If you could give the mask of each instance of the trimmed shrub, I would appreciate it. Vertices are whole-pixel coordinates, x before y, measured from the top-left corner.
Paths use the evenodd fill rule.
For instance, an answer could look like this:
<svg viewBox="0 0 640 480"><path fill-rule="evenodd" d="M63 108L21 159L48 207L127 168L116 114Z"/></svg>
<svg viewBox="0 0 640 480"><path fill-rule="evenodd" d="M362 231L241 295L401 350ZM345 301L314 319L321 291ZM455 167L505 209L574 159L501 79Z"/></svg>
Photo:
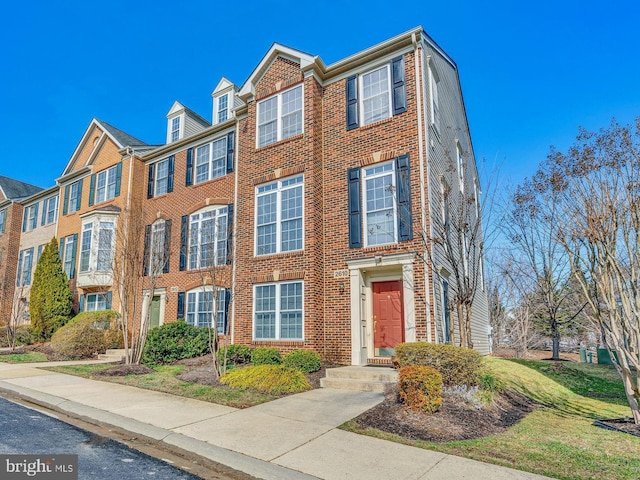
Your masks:
<svg viewBox="0 0 640 480"><path fill-rule="evenodd" d="M478 352L470 349L444 344L436 344L424 342L415 342L396 345L396 359L400 367L418 365L431 367L440 372L445 386L460 385L466 385L473 386L479 383L482 370L482 357Z"/></svg>
<svg viewBox="0 0 640 480"><path fill-rule="evenodd" d="M210 352L209 339L209 329L205 328L199 328L188 324L183 320L179 320L174 322L169 323L153 328L149 331L142 359L142 363L151 365L172 363L177 360L202 356Z"/></svg>
<svg viewBox="0 0 640 480"><path fill-rule="evenodd" d="M118 314L110 310L92 312L83 312L75 317L65 325L55 332L51 340L51 348L56 354L69 359L89 358L98 353L104 353L108 347L109 343L108 339L118 334L117 323Z"/></svg>
<svg viewBox="0 0 640 480"><path fill-rule="evenodd" d="M221 347L218 352L218 359L221 365L224 360L225 351L226 349L227 365L235 365L233 366L249 364L251 361L253 348L249 346L232 344L225 347Z"/></svg>
<svg viewBox="0 0 640 480"><path fill-rule="evenodd" d="M16 328L16 346L23 345L30 345L35 343L36 339L33 330L30 325L18 325ZM0 347L9 347L9 338L7 335L7 330L6 326L0 326Z"/></svg>
<svg viewBox="0 0 640 480"><path fill-rule="evenodd" d="M283 365L274 365L264 364L256 366L249 366L232 370L221 377L220 382L234 388L245 389L267 394L278 395L303 392L312 388L303 373L295 369L289 368Z"/></svg>
<svg viewBox="0 0 640 480"><path fill-rule="evenodd" d="M438 410L442 403L442 376L433 368L425 366L407 366L400 369L399 374L399 396L401 401L409 408L422 411L426 413L432 413Z"/></svg>
<svg viewBox="0 0 640 480"><path fill-rule="evenodd" d="M320 370L321 366L321 361L320 356L316 351L305 349L299 349L291 352L284 357L284 365L291 368L294 368L304 373L311 373Z"/></svg>
<svg viewBox="0 0 640 480"><path fill-rule="evenodd" d="M282 364L282 357L278 349L273 347L258 347L253 350L251 357L251 361L253 365L277 365Z"/></svg>

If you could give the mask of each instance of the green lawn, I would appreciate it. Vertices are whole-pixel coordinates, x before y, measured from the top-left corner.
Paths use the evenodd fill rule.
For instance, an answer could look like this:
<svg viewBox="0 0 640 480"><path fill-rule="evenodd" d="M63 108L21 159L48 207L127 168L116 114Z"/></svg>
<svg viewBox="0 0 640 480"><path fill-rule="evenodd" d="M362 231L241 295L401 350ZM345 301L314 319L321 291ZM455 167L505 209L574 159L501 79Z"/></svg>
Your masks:
<svg viewBox="0 0 640 480"><path fill-rule="evenodd" d="M6 354L0 355L0 362L15 364L20 363L27 363L46 362L48 361L47 357L43 353L37 352L26 352L28 353L12 354Z"/></svg>
<svg viewBox="0 0 640 480"><path fill-rule="evenodd" d="M561 479L600 479L604 478L637 480L640 476L640 438L595 427L592 422L598 418L616 418L630 415L619 376L613 367L563 362L555 363L544 361L513 361L489 357L486 363L512 388L545 406L527 415L522 421L501 434L477 440L438 444L429 442L407 440L391 434L370 429L363 431L353 421L343 425L345 429L420 447L506 466Z"/></svg>
<svg viewBox="0 0 640 480"><path fill-rule="evenodd" d="M114 365L94 364L92 365L75 365L55 367L47 367L48 370L75 375L96 380L105 381L158 391L237 408L244 408L260 404L274 399L277 397L245 390L231 388L224 386L215 387L182 381L174 377L186 368L180 365L167 365L154 367L155 372L143 375L129 375L121 377L113 376L94 376L94 372L112 367Z"/></svg>

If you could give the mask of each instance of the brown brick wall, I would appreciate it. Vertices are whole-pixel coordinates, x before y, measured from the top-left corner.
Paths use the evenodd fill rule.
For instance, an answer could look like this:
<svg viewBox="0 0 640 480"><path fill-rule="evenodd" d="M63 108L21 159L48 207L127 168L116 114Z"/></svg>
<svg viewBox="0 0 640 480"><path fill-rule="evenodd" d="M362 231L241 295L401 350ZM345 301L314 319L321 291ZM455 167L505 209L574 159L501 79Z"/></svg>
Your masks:
<svg viewBox="0 0 640 480"><path fill-rule="evenodd" d="M4 233L0 234L0 251L2 255L2 259L0 262L0 325L5 324L10 318L15 287L22 223L23 205L14 202L7 207L6 221Z"/></svg>

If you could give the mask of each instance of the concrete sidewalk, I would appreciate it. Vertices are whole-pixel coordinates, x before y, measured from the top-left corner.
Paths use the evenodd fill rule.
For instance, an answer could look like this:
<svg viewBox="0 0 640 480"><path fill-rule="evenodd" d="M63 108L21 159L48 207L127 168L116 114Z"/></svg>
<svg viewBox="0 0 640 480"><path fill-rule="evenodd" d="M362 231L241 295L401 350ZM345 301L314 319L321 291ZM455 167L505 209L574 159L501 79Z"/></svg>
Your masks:
<svg viewBox="0 0 640 480"><path fill-rule="evenodd" d="M243 410L117 384L97 381L42 370L35 367L53 364L8 365L0 363L0 389L16 394L44 406L53 407L73 416L85 417L176 446L259 478L278 480L295 479L395 479L438 480L471 479L478 480L541 479L545 477L342 431L336 427L383 401L383 394L347 391L325 388L290 396Z"/></svg>

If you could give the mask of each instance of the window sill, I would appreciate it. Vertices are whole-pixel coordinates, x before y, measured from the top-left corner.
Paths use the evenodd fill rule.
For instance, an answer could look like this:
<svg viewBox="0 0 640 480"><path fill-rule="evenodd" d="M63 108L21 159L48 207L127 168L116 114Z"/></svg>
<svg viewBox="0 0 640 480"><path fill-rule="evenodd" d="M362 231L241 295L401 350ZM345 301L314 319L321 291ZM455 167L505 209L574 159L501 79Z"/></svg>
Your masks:
<svg viewBox="0 0 640 480"><path fill-rule="evenodd" d="M253 346L304 346L304 339L296 340L256 340L251 341Z"/></svg>
<svg viewBox="0 0 640 480"><path fill-rule="evenodd" d="M384 119L376 121L360 127L352 129L352 131L365 130L371 129L390 122L393 120L393 116L391 116Z"/></svg>
<svg viewBox="0 0 640 480"><path fill-rule="evenodd" d="M197 187L221 180L227 177L230 173L227 173L227 174L200 182L196 183L194 180L194 183L190 186L193 187Z"/></svg>
<svg viewBox="0 0 640 480"><path fill-rule="evenodd" d="M259 260L268 259L287 258L300 256L304 255L304 249L300 250L269 254L258 255L254 255L254 259Z"/></svg>
<svg viewBox="0 0 640 480"><path fill-rule="evenodd" d="M304 137L304 132L299 134L274 142L267 145L260 146L256 146L256 151L262 151L271 148L283 145L284 144L300 139Z"/></svg>

